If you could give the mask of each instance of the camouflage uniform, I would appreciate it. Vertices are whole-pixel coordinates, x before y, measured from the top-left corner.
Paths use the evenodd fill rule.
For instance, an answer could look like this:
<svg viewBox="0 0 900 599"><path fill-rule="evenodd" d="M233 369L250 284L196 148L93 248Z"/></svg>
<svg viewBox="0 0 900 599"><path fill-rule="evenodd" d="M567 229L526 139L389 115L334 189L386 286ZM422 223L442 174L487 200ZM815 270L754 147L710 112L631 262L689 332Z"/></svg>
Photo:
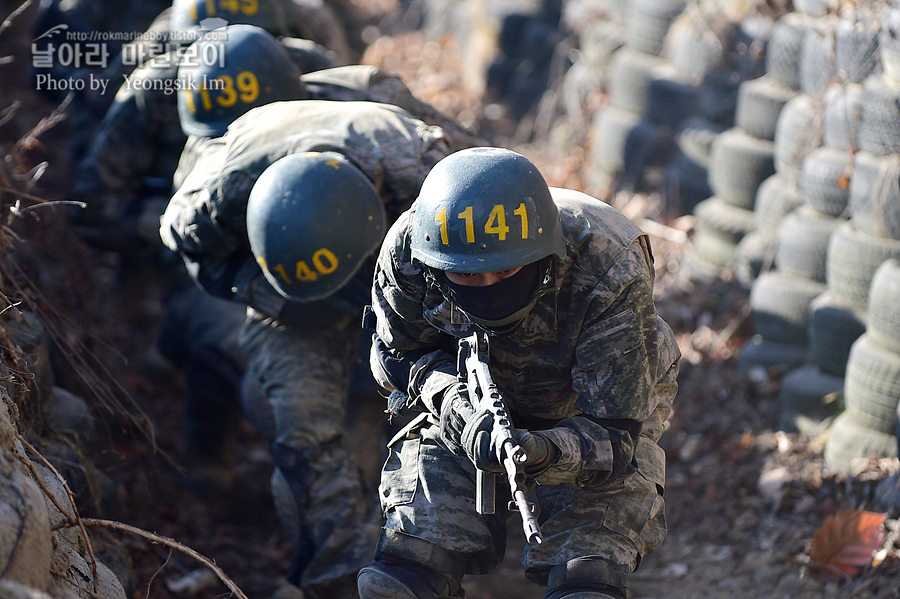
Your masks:
<svg viewBox="0 0 900 599"><path fill-rule="evenodd" d="M214 491L230 482L230 447L237 434L240 380L245 364L237 345L237 334L245 316L243 306L204 294L191 280L180 258L162 245L158 236L158 221L171 195L173 173L186 138L181 130L174 93L153 85L176 80L178 63L183 52L180 48L155 57L131 72L129 84L122 85L90 145L85 159L77 166L74 195L87 204L85 209L72 212L75 230L93 244L121 253L119 288L123 305L137 304L152 290L162 292L163 312L159 327L158 348L176 367L185 372L187 385L186 422L188 433L188 459L196 463L190 470L190 483L202 483L201 491Z"/></svg>
<svg viewBox="0 0 900 599"><path fill-rule="evenodd" d="M657 316L652 295L654 273L648 237L610 206L577 191L550 189L560 213L568 257L556 266L556 292L541 296L516 333L491 338L490 369L518 428L540 430L561 449L560 459L534 477L544 543L526 548L521 558L527 579L546 585L573 568L614 587L624 587L629 573L664 540L666 530L663 499L665 455L657 443L674 400L679 352L670 327ZM456 341L474 332L471 323L434 288L428 286L423 271L411 263L408 227L415 206L389 230L377 263L373 295L378 335L390 349L406 352L434 351L417 361L410 376L408 407L425 412L392 441L382 475L380 494L386 522L378 549L395 556L412 547L417 561L459 579L464 575L490 572L504 557L507 513L480 517L475 510L475 469L469 457L453 455L441 441L436 399L456 380ZM612 444L615 440L634 459L632 472L614 474ZM378 383L391 390L391 377L373 353L372 368ZM637 438L632 428L616 424L642 421Z"/></svg>
<svg viewBox="0 0 900 599"><path fill-rule="evenodd" d="M202 491L214 491L233 480L228 465L231 458L230 446L237 433L239 406L239 381L245 365L237 346L237 333L245 318L245 306L205 294L191 281L181 260L159 242L159 220L172 194L175 170L187 139L180 124L174 85L184 48L178 48L149 59L129 75L98 128L84 160L77 167L73 195L87 206L72 213L77 232L95 244L121 252L124 281L119 290L128 293L123 303L146 296L148 286L162 283L164 309L157 343L166 357L187 375L186 423L188 431L188 458L197 464L191 471L191 483L202 483ZM329 51L306 40L293 40L289 54L301 69L333 65Z"/></svg>
<svg viewBox="0 0 900 599"><path fill-rule="evenodd" d="M56 80L78 80L84 84L84 89L74 92L71 102L66 109L66 125L70 134L70 155L74 162L83 157L92 134L112 101L110 89L105 96L89 86L89 77L108 79L105 69L118 62L117 56L123 45L120 40L110 39L100 42L89 39L82 41L67 38L71 33L90 34L124 33L130 34L144 31L156 15L165 8L166 1L123 3L94 0L79 0L61 1L41 2L32 30L34 36L31 75L37 84L38 75L47 75ZM39 89L53 100L61 102L69 92L52 90L43 85ZM73 49L72 56L63 64L60 45L67 45ZM47 51L52 58L48 64L38 56ZM64 27L55 34L42 37L54 27Z"/></svg>
<svg viewBox="0 0 900 599"><path fill-rule="evenodd" d="M362 269L349 283L325 300L306 303L288 302L268 284L250 252L245 226L245 212L250 190L260 174L281 156L309 151L335 151L344 155L372 181L382 198L390 221L409 207L429 169L449 151L444 131L413 118L400 108L376 103L307 100L275 103L251 110L231 124L226 135L205 145L200 159L215 167L196 166L172 200L162 220L161 235L165 243L185 255L197 280L211 293L248 304L248 317L239 339L250 369L262 385L274 413L275 440L270 444L276 467L272 483L277 508L296 555L289 579L311 597L356 597L355 575L371 559L378 528L377 506L345 444L344 433L352 359L361 333L359 318L371 285L371 265Z"/></svg>
<svg viewBox="0 0 900 599"><path fill-rule="evenodd" d="M74 196L87 204L85 210L75 213L77 221L89 226L118 225L126 215L137 216L147 208L147 192L160 198L168 198L171 194L172 178L186 139L180 126L174 89L166 90L154 84L176 81L178 64L184 50L180 48L155 57L132 72L115 95L115 99L95 133L84 160L78 164L74 184ZM158 216L166 205L157 203L148 207Z"/></svg>
<svg viewBox="0 0 900 599"><path fill-rule="evenodd" d="M308 99L336 101L360 101L390 104L402 108L414 117L430 125L439 126L443 130L452 151L470 147L488 145L488 141L470 131L429 104L415 97L400 77L369 65L352 65L318 70L311 72L305 71L301 77ZM200 153L193 146L203 141L189 135L175 174L175 188L180 187L180 183L193 166L193 162Z"/></svg>

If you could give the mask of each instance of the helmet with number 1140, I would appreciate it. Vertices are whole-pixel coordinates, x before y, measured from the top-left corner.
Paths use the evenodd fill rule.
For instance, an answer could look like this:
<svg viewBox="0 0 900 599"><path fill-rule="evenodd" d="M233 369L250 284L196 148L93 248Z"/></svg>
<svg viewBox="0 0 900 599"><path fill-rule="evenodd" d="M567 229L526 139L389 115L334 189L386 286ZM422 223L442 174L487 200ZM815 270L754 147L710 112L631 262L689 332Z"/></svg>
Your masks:
<svg viewBox="0 0 900 599"><path fill-rule="evenodd" d="M300 72L283 46L268 31L252 25L230 25L207 33L186 50L179 64L178 115L184 134L208 137L218 137L224 134L229 124L252 108L278 101L305 99L306 95Z"/></svg>
<svg viewBox="0 0 900 599"><path fill-rule="evenodd" d="M343 287L381 244L386 228L386 216L383 203L377 191L365 174L340 154L333 152L309 152L285 156L276 161L262 173L252 187L247 206L246 223L251 250L269 283L285 298L302 302L323 299Z"/></svg>

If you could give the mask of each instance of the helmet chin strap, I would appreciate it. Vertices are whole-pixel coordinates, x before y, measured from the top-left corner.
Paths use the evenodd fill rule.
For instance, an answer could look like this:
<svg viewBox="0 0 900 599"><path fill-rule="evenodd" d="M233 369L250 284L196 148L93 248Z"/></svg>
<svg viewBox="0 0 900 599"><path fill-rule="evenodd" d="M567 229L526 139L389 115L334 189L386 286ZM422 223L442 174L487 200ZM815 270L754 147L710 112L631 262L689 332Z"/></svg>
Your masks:
<svg viewBox="0 0 900 599"><path fill-rule="evenodd" d="M431 285L438 287L445 299L451 303L451 311L463 314L469 322L494 336L505 336L514 333L521 325L527 315L541 297L558 289L555 285L555 261L551 255L538 262L527 265L514 276L489 286L479 287L469 287L450 283L443 271L426 270L426 277ZM480 306L477 300L491 298L500 300L490 304L484 303ZM520 299L525 285L529 285L530 289L525 288L526 300ZM514 310L506 314L501 314L506 307ZM509 296L519 290L518 298ZM473 310L479 311L480 315L473 314ZM514 281L519 275L523 275L521 279ZM495 314L487 314L490 310L494 310Z"/></svg>

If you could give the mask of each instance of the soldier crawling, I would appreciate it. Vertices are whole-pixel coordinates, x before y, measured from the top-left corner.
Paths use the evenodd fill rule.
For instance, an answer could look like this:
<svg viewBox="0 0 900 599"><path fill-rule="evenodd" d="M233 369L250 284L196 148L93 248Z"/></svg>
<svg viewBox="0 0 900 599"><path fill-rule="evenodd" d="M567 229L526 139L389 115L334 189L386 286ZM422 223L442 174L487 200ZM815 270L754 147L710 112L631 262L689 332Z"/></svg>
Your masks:
<svg viewBox="0 0 900 599"><path fill-rule="evenodd" d="M381 478L380 494L385 520L373 562L357 575L360 598L444 599L465 597L461 582L465 574L484 574L496 567L504 555L507 511L481 515L475 510L476 468L502 472L490 412L476 409L457 373L456 341L480 329L490 333L490 371L508 407L518 443L526 452L525 471L531 481L543 542L527 546L521 559L527 579L546 586L546 599L625 599L629 575L666 535L663 495L666 456L657 444L676 393L679 352L671 329L656 313L653 297L654 269L648 238L624 216L604 203L574 190L550 189L536 167L521 154L498 148L477 148L458 151L438 162L425 179L415 204L389 229L377 263L373 289L373 310L377 321L370 364L377 381L391 393L389 412L422 411L391 443Z"/></svg>

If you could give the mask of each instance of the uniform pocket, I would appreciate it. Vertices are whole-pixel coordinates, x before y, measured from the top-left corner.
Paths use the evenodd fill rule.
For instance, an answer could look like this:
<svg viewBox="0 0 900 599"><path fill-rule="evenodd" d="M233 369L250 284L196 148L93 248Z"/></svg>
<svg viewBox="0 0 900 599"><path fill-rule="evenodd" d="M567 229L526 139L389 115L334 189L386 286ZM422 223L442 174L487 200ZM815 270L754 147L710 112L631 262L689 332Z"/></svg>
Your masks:
<svg viewBox="0 0 900 599"><path fill-rule="evenodd" d="M418 428L426 421L422 418L418 418L405 427L393 440L388 449L389 453L382 470L381 482L379 488L380 496L383 508L386 512L392 507L409 504L414 499L419 480L419 456L421 444L421 437L418 432Z"/></svg>
<svg viewBox="0 0 900 599"><path fill-rule="evenodd" d="M643 335L636 315L629 309L607 319L592 327L576 350L576 365L572 372L573 384L578 396L574 407L579 411L598 418L645 420L656 406L646 400L650 395L653 385Z"/></svg>
<svg viewBox="0 0 900 599"><path fill-rule="evenodd" d="M658 512L662 506L661 487L644 476L639 470L620 483L620 490L611 495L604 517L603 526L630 539L636 546L640 546L639 535L646 525Z"/></svg>
<svg viewBox="0 0 900 599"><path fill-rule="evenodd" d="M576 350L577 363L579 367L587 370L612 360L621 358L642 347L643 343L643 336L637 318L632 310L628 309L603 321L594 327L596 331L591 338L581 343Z"/></svg>

